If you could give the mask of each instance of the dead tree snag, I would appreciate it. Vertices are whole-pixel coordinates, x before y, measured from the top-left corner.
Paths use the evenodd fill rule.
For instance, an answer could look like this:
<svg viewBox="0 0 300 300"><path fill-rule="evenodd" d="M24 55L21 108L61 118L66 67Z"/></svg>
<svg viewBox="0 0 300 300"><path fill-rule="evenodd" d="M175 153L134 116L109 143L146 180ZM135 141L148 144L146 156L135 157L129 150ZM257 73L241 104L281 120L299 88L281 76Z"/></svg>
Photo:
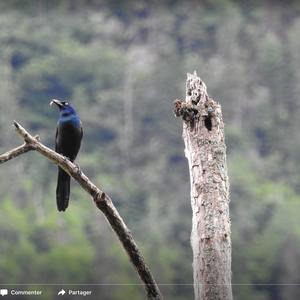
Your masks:
<svg viewBox="0 0 300 300"><path fill-rule="evenodd" d="M206 86L196 73L187 75L186 90L186 101L175 100L174 105L175 116L183 118L183 137L185 145L185 155L188 159L191 187L191 203L193 214L191 240L193 253L194 291L196 300L232 300L231 275L231 251L229 205L229 183L227 174L226 155L226 147L224 137L224 126L220 104L208 97Z"/></svg>

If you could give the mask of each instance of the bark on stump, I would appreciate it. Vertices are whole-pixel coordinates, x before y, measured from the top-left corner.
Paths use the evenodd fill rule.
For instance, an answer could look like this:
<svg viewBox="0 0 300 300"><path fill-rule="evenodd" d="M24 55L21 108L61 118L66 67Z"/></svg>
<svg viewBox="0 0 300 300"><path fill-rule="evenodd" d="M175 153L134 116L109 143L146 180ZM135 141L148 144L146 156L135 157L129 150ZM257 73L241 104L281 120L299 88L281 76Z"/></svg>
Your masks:
<svg viewBox="0 0 300 300"><path fill-rule="evenodd" d="M186 101L175 100L175 115L183 118L183 137L185 145L185 155L188 159L191 185L191 203L193 214L191 240L193 252L194 291L196 300L232 300L231 275L231 250L229 204L229 183L227 174L226 155L226 147L224 139L224 125L222 117L221 106L208 96L205 83L195 74L187 74L186 91Z"/></svg>

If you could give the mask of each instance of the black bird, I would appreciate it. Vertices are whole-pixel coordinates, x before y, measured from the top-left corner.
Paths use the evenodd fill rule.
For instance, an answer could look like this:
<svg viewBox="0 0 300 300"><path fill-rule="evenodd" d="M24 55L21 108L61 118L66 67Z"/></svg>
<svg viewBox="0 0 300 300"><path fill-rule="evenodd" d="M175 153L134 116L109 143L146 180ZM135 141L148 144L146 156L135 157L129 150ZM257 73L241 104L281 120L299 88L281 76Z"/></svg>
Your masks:
<svg viewBox="0 0 300 300"><path fill-rule="evenodd" d="M56 104L60 111L59 119L57 125L55 141L55 151L67 157L73 162L75 159L79 151L83 134L82 124L78 115L73 107L67 102L53 99L49 105ZM70 193L70 176L62 169L58 166L58 176L56 194L57 205L58 211L65 211L68 206Z"/></svg>

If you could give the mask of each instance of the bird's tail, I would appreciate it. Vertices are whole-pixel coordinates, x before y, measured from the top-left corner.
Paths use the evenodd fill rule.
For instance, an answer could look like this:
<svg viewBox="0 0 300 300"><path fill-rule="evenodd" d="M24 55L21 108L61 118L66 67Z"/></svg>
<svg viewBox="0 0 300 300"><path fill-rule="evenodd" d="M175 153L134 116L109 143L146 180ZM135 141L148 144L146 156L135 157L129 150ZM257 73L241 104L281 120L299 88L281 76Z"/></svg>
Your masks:
<svg viewBox="0 0 300 300"><path fill-rule="evenodd" d="M65 211L68 206L70 193L70 177L65 171L60 168L58 168L58 179L57 184L56 195L57 205L58 211Z"/></svg>

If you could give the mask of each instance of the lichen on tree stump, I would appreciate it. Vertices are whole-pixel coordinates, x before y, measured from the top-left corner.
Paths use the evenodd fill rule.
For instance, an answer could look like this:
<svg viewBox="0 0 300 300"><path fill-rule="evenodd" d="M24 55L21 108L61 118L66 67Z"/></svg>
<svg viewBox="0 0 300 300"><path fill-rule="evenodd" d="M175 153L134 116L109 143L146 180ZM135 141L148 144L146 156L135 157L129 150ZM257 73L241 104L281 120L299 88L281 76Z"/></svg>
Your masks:
<svg viewBox="0 0 300 300"><path fill-rule="evenodd" d="M226 148L224 136L224 126L220 104L208 96L205 83L195 74L187 74L186 89L186 100L174 100L174 112L177 117L181 117L183 121L183 137L185 145L185 155L188 159L191 187L191 203L193 214L191 240L193 252L194 288L196 300L228 300L232 299L231 276L231 250L229 204L229 182L227 174L226 153Z"/></svg>

